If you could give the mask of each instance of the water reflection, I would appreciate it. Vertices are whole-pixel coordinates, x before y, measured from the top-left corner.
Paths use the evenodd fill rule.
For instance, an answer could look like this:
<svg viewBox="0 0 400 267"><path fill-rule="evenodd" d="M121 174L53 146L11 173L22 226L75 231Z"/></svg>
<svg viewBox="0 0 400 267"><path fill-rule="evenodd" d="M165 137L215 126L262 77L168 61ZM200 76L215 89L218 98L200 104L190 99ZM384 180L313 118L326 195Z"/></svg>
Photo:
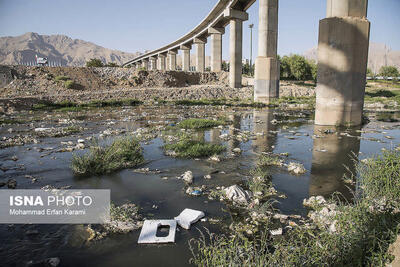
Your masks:
<svg viewBox="0 0 400 267"><path fill-rule="evenodd" d="M275 144L277 139L276 135L277 125L270 123L274 119L273 114L273 110L268 109L264 110L254 110L253 113L254 131L253 131L256 135L255 139L253 140L252 145L253 151L258 153L265 152L272 152L273 150L272 146L276 145Z"/></svg>
<svg viewBox="0 0 400 267"><path fill-rule="evenodd" d="M229 127L229 128L228 132L229 136L235 136L240 132L241 126L241 115L239 114L233 114L228 116L229 120L230 120L233 122ZM235 138L231 138L227 143L227 151L230 153L232 153L233 149L241 147L240 146L240 141Z"/></svg>
<svg viewBox="0 0 400 267"><path fill-rule="evenodd" d="M314 139L312 158L312 164L309 191L309 195L320 195L327 197L336 191L342 193L346 199L350 199L351 197L348 187L343 181L343 176L351 174L349 172L355 173L355 169L354 158L357 157L360 149L360 139L356 137L360 136L359 129L354 129L348 133L352 136L346 136L335 134L324 134L325 131L333 129L332 127L316 126L314 128L314 135L323 137Z"/></svg>

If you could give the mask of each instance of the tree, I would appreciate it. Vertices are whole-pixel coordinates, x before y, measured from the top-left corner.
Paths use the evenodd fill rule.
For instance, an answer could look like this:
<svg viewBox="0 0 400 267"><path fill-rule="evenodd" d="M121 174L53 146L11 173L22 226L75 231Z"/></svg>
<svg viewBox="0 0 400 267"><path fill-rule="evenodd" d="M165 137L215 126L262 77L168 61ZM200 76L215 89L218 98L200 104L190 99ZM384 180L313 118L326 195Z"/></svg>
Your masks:
<svg viewBox="0 0 400 267"><path fill-rule="evenodd" d="M281 60L279 56L278 57L279 61L280 59L280 75L281 79L293 79L291 72L290 67L289 57L288 56L284 56Z"/></svg>
<svg viewBox="0 0 400 267"><path fill-rule="evenodd" d="M392 66L383 66L380 70L380 75L384 77L385 79L389 77L392 77L397 79L399 76L399 72L396 67Z"/></svg>
<svg viewBox="0 0 400 267"><path fill-rule="evenodd" d="M90 60L86 62L86 67L102 67L104 66L103 62L99 59L92 58L91 60L90 58Z"/></svg>
<svg viewBox="0 0 400 267"><path fill-rule="evenodd" d="M305 58L305 57L298 55L292 55L289 59L290 69L292 76L297 80L308 80L312 79L312 72L310 64L309 64Z"/></svg>
<svg viewBox="0 0 400 267"><path fill-rule="evenodd" d="M313 60L309 60L308 62L311 68L311 74L313 81L317 82L317 75L318 67L317 63Z"/></svg>

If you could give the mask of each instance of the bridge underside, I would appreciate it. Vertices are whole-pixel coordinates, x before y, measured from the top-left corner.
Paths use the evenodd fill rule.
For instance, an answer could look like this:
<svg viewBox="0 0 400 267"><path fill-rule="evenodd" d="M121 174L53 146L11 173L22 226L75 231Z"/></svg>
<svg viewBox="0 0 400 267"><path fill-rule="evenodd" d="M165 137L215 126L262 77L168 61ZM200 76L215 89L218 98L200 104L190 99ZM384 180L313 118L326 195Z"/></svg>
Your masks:
<svg viewBox="0 0 400 267"><path fill-rule="evenodd" d="M370 23L367 19L367 12L368 0L327 0L327 18L320 21L318 55L318 77L316 93L316 116L315 123L319 125L361 125L365 87L369 39ZM220 0L205 19L190 32L173 43L140 56L124 64L154 70L177 70L176 57L178 50L182 50L182 71L191 71L190 60L190 51L193 46L196 50L196 71L205 72L205 47L210 36L211 54L211 71L217 72L221 71L222 59L222 36L225 32L225 26L230 25L229 53L230 57L230 86L237 88L242 86L242 58L243 24L248 18L246 11L257 0ZM254 101L269 103L274 99L279 98L279 89L280 65L277 57L279 0L259 0L258 53L255 64Z"/></svg>

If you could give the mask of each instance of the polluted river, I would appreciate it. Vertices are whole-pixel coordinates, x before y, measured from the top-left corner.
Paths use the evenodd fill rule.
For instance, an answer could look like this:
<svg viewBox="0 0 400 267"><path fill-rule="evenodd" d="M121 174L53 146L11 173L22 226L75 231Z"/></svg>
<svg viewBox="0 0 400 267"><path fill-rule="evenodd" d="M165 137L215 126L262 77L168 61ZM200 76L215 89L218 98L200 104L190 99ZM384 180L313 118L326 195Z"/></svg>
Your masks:
<svg viewBox="0 0 400 267"><path fill-rule="evenodd" d="M83 225L9 224L0 226L0 238L3 242L0 248L1 266L25 266L27 262L57 257L61 266L191 266L190 240L213 233L225 233L229 235L234 231L241 231L250 236L256 233L261 223L252 219L262 212L262 208L252 209L256 206L272 205L278 228L284 229L293 227L307 217L308 210L302 202L312 196L331 197L333 193L338 192L337 196L351 201L358 184L351 182L351 175L355 173L354 165L358 161L368 159L384 150L397 149L400 142L400 113L369 111L365 113L369 120L361 128L342 128L315 126L313 110L216 106L192 106L165 104L95 108L73 111L39 110L18 112L1 125L0 182L3 188L30 189L50 188L73 189L111 189L111 202L117 206L132 202L137 208L138 227L126 233L112 233L102 238L96 236L95 226ZM106 174L82 177L75 175L71 167L72 158L87 153L92 144L107 145L120 136L131 136L139 141L144 162L133 168L127 168ZM142 223L145 219L172 219L180 214L186 207L205 212L205 217L192 225L189 230L177 227L175 242L168 244L137 244ZM274 158L263 170L267 173L268 189L254 192L244 207L236 205L231 199L224 198L221 193L233 185L252 191L248 184L261 157ZM182 157L164 147L168 143L177 143L182 136L193 141L219 146L221 153L199 157ZM210 127L180 127L180 123L189 119L196 119L221 122ZM193 175L193 182L188 184L180 177L188 171Z"/></svg>

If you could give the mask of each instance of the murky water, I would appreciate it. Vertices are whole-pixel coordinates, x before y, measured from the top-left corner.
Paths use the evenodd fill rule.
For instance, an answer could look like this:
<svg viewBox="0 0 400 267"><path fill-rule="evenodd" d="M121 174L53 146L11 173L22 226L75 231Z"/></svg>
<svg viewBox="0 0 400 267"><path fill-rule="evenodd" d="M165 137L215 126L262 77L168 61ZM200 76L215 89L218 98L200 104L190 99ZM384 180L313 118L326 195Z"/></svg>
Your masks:
<svg viewBox="0 0 400 267"><path fill-rule="evenodd" d="M88 245L84 243L82 226L71 225L0 225L0 265L11 266L23 266L28 260L38 260L50 257L59 257L63 266L188 266L191 255L187 241L200 235L196 229L205 227L216 233L223 231L234 220L225 204L215 200L209 200L206 196L192 197L185 194L183 182L175 178L190 169L195 175L195 185L205 185L209 188L233 185L246 179L260 154L264 152L289 153L287 160L302 163L308 171L304 176L293 176L283 169L271 167L272 183L279 192L285 194L288 198L280 198L277 207L282 213L306 215L307 211L302 205L303 199L313 195L329 196L334 192L340 192L344 197L351 199L350 187L343 182L343 175L354 172L354 162L378 153L382 150L396 147L400 141L400 123L376 121L382 118L381 114L369 113L372 122L359 129L338 129L314 126L311 111L284 111L269 109L256 109L213 107L200 107L142 106L129 108L109 108L76 113L54 113L40 112L20 114L20 118L36 121L19 125L8 125L0 128L1 138L21 134L28 134L38 127L65 127L73 124L85 128L81 133L59 138L38 138L39 143L11 147L0 150L0 183L12 178L18 182L18 189L40 188L47 185L58 187L68 186L84 189L111 189L112 201L118 205L130 201L139 205L144 218L170 219L178 215L185 207L205 211L207 218L219 219L221 223L197 222L190 230L178 229L175 244L161 245L137 245L140 230L124 235L115 235ZM66 146L60 143L71 141L75 144L79 138L97 136L107 130L118 131L120 135L127 134L143 127L172 125L185 118L203 118L226 117L234 123L226 126L197 132L194 138L213 143L220 143L226 146L225 159L220 162L212 162L205 160L184 160L165 156L162 149L163 140L158 136L151 140L142 142L146 163L143 167L162 170L161 174L141 174L128 169L107 176L84 178L74 178L70 168L71 152L56 152ZM223 133L236 137L226 142L219 138ZM231 156L233 148L240 148L243 152L238 157ZM106 143L112 140L116 135L103 137ZM203 176L212 172L212 180L205 180ZM27 230L38 230L36 235L28 235ZM237 137L246 134L250 138L243 140ZM35 183L26 174L38 178ZM84 149L72 153L85 153ZM398 118L397 113L390 117Z"/></svg>

